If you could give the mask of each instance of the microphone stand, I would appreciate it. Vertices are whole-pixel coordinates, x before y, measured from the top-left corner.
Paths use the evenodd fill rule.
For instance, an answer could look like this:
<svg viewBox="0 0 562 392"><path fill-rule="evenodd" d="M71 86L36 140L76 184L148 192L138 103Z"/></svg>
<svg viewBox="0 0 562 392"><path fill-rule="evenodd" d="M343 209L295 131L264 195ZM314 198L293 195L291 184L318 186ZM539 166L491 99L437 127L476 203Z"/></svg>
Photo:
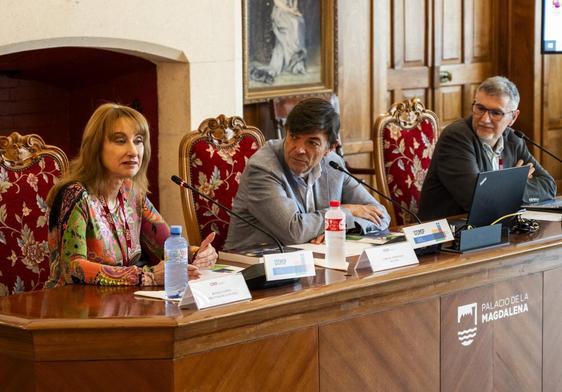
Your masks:
<svg viewBox="0 0 562 392"><path fill-rule="evenodd" d="M525 134L518 130L514 130L514 134L519 137L535 146L562 164L562 160L550 152L548 150L532 140L525 135Z"/></svg>
<svg viewBox="0 0 562 392"><path fill-rule="evenodd" d="M227 207L215 200L207 196L201 192L191 185L182 180L179 176L174 175L171 176L171 180L180 186L188 189L207 200L216 205L228 213L229 215L234 216L251 226L257 230L265 234L273 240L279 249L280 253L284 253L283 245L281 243L275 236L264 229L251 222L247 219L234 212L233 210Z"/></svg>
<svg viewBox="0 0 562 392"><path fill-rule="evenodd" d="M398 202L386 195L376 189L368 184L363 180L355 176L341 166L335 161L330 161L329 164L331 167L342 172L346 174L377 194L397 206L402 210L406 212L413 217L414 217L418 224L421 224L422 222L418 216L412 211L404 207Z"/></svg>

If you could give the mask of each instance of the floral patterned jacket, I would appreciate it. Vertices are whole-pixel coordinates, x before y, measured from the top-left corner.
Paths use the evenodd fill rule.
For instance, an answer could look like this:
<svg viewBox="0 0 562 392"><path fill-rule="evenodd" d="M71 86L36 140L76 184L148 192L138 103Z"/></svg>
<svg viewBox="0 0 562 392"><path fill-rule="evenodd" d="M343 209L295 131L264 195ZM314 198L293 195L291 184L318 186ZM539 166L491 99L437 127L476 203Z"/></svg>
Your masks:
<svg viewBox="0 0 562 392"><path fill-rule="evenodd" d="M131 180L126 180L120 190L124 206L107 215L100 199L89 193L82 184L74 183L63 189L57 197L49 218L50 276L44 287L53 287L73 283L81 283L107 285L136 285L142 283L143 266L157 264L163 257L163 243L169 235L169 227L145 195L135 192ZM131 240L126 241L127 230Z"/></svg>

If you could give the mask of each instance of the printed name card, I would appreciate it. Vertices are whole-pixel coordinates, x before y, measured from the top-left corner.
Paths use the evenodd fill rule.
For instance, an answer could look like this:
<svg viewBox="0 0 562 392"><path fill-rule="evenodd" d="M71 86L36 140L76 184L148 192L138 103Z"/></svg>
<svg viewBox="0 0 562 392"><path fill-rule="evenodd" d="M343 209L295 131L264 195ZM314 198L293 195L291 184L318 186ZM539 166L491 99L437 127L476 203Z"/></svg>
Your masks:
<svg viewBox="0 0 562 392"><path fill-rule="evenodd" d="M415 249L446 242L454 240L454 238L449 225L446 219L439 220L416 225L405 227L402 229L408 242Z"/></svg>
<svg viewBox="0 0 562 392"><path fill-rule="evenodd" d="M304 251L273 254L269 254L263 255L264 259L266 278L267 281L315 276L315 269L313 255L312 251Z"/></svg>
<svg viewBox="0 0 562 392"><path fill-rule="evenodd" d="M182 299L180 306L187 305L194 300L196 305L199 310L207 308L251 299L252 298L244 278L240 273L228 274L215 278L210 279L190 280L186 291Z"/></svg>
<svg viewBox="0 0 562 392"><path fill-rule="evenodd" d="M418 264L419 261L411 245L407 242L401 242L392 244L373 247L366 249L361 255L355 267L356 270L364 268L370 265L373 272L377 272L405 266Z"/></svg>

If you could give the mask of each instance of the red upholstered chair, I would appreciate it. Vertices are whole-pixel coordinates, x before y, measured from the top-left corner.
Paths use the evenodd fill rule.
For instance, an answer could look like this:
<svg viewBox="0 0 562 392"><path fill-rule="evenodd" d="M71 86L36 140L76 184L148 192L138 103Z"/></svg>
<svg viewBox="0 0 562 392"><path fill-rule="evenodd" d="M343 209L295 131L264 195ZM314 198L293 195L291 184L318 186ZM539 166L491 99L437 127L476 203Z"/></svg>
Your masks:
<svg viewBox="0 0 562 392"><path fill-rule="evenodd" d="M68 168L68 161L64 152L57 147L46 145L40 136L32 134L24 136L15 131L9 136L0 136L0 296L33 290L41 289L49 274L49 256L47 239L48 233L48 213L45 199L52 186Z"/></svg>
<svg viewBox="0 0 562 392"><path fill-rule="evenodd" d="M436 114L425 108L418 98L413 99L393 104L387 113L382 114L377 118L374 129L375 154L375 164L378 189L391 197L405 207L417 213L422 186L429 167L434 149L439 133L439 124ZM390 213L393 224L401 224L410 223L415 221L410 215L385 200L381 200Z"/></svg>
<svg viewBox="0 0 562 392"><path fill-rule="evenodd" d="M265 140L259 129L247 125L242 118L235 116L231 118L221 114L216 118L209 118L204 120L196 131L192 131L183 137L180 145L179 160L179 168L180 176L207 196L230 208L238 189L240 178L247 161L263 144ZM186 189L181 187L181 194L186 230L191 245L197 245L211 232L215 232L216 236L213 245L217 250L221 250L226 239L230 218L228 214L215 205Z"/></svg>

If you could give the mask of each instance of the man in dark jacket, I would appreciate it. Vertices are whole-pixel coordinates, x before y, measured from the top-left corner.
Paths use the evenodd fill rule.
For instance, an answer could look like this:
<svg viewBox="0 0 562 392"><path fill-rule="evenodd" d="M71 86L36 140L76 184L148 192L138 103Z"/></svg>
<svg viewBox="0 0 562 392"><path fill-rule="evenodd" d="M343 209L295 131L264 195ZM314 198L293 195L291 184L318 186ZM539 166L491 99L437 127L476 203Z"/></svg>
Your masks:
<svg viewBox="0 0 562 392"><path fill-rule="evenodd" d="M512 126L520 113L518 106L520 98L516 86L506 78L498 76L486 79L477 89L472 107L472 115L466 118L457 120L445 128L437 143L430 167L422 188L419 217L423 220L430 220L468 212L472 198L475 182L479 172L526 165L530 167L523 203L535 202L554 198L556 194L555 182L548 172L544 170L528 150L524 140L515 135Z"/></svg>

